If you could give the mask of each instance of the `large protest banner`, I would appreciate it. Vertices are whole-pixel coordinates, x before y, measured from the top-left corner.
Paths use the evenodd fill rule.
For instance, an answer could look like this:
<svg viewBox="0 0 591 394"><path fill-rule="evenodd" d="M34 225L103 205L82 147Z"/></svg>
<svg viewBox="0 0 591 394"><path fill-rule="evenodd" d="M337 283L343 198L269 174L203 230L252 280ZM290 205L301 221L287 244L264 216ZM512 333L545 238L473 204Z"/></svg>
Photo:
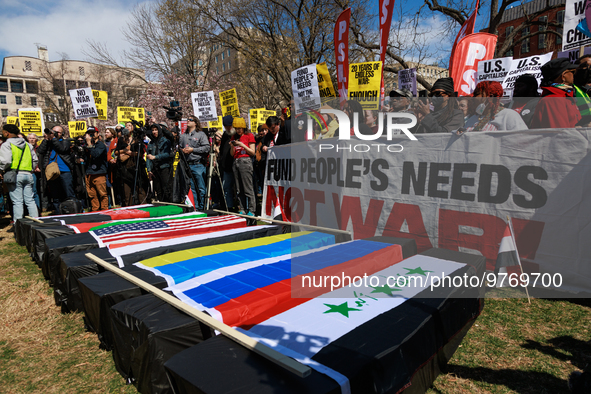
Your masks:
<svg viewBox="0 0 591 394"><path fill-rule="evenodd" d="M20 132L26 135L29 133L34 133L41 138L43 135L42 131L43 131L45 127L42 109L40 108L24 108L18 110L18 116L20 127Z"/></svg>
<svg viewBox="0 0 591 394"><path fill-rule="evenodd" d="M567 51L571 49L591 44L591 38L576 28L578 24L585 20L585 10L586 0L566 0L563 30L562 37L562 51Z"/></svg>
<svg viewBox="0 0 591 394"><path fill-rule="evenodd" d="M70 138L75 138L80 136L84 136L87 130L87 126L86 121L68 121L68 126Z"/></svg>
<svg viewBox="0 0 591 394"><path fill-rule="evenodd" d="M98 117L97 109L95 104L94 99L93 93L91 88L83 88L79 89L75 89L69 90L69 94L72 102L75 119L82 119L89 118Z"/></svg>
<svg viewBox="0 0 591 394"><path fill-rule="evenodd" d="M377 62L370 62L350 64L349 71L349 78L348 93L350 99L354 99L362 104L363 109L373 110L377 110L379 106L382 62Z"/></svg>
<svg viewBox="0 0 591 394"><path fill-rule="evenodd" d="M99 120L108 120L108 94L106 91L92 90L92 92Z"/></svg>
<svg viewBox="0 0 591 394"><path fill-rule="evenodd" d="M453 71L450 69L450 77L452 77L454 82L454 89L458 94L458 96L464 96L471 95L476 85L475 76L477 72L479 61L488 60L493 58L498 36L487 33L476 33L467 35L459 41L453 52Z"/></svg>
<svg viewBox="0 0 591 394"><path fill-rule="evenodd" d="M205 91L203 92L197 92L191 93L191 99L193 106L194 111L194 115L201 121L199 122L213 121L217 120L217 112L215 100L214 93L213 91Z"/></svg>
<svg viewBox="0 0 591 394"><path fill-rule="evenodd" d="M518 249L523 261L543 272L559 273L563 281L561 289L572 291L591 291L591 227L588 222L591 217L591 129L568 129L564 130L529 130L525 132L497 132L467 133L461 136L444 134L418 135L417 142L395 136L390 140L363 141L334 139L272 148L268 156L262 214L269 218L281 212L285 219L301 223L352 231L355 239L377 236L415 238L420 252L435 247L481 254L487 258L487 269L493 269L508 216L512 218Z"/></svg>
<svg viewBox="0 0 591 394"><path fill-rule="evenodd" d="M225 91L219 93L220 99L220 103L222 111L222 116L231 115L234 117L240 117L240 113L238 103L236 89L234 88L229 90Z"/></svg>
<svg viewBox="0 0 591 394"><path fill-rule="evenodd" d="M132 120L140 122L145 122L145 108L129 107L117 107L117 112L118 122L123 124Z"/></svg>
<svg viewBox="0 0 591 394"><path fill-rule="evenodd" d="M321 104L316 64L312 64L297 69L291 72L291 80L293 97L296 115L309 110L316 110L320 108Z"/></svg>

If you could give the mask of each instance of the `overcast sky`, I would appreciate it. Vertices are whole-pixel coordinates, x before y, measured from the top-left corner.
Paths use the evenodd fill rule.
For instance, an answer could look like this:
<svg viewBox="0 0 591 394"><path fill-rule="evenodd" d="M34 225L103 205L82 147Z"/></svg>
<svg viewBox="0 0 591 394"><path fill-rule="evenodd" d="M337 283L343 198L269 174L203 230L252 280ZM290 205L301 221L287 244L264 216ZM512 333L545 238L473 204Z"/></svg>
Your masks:
<svg viewBox="0 0 591 394"><path fill-rule="evenodd" d="M125 25L129 19L130 12L139 0L0 0L0 62L7 56L15 56L19 55L37 57L37 48L35 43L47 45L51 61L60 59L59 53L65 53L73 60L87 60L82 51L87 39L106 43L113 54L117 54L128 46L121 33L121 27Z"/></svg>

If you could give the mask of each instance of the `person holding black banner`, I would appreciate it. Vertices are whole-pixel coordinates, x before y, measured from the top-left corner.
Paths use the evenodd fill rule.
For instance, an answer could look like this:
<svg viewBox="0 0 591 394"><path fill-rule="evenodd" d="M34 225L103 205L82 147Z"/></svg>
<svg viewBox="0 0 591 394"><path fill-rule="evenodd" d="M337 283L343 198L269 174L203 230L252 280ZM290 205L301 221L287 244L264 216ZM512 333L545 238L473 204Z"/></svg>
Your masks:
<svg viewBox="0 0 591 394"><path fill-rule="evenodd" d="M191 179L191 188L194 200L195 208L200 211L204 209L206 189L205 176L207 159L210 148L210 144L206 135L201 129L198 119L193 116L189 116L187 123L187 131L180 136L179 149L184 154L192 174Z"/></svg>
<svg viewBox="0 0 591 394"><path fill-rule="evenodd" d="M33 197L33 183L34 181L33 172L38 163L38 158L32 146L23 139L17 137L20 129L12 124L4 124L2 131L2 136L7 139L0 147L0 169L3 173L3 181L7 185L9 193L13 206L13 221L23 218L24 205L26 205L30 216L35 217L39 216L38 210Z"/></svg>
<svg viewBox="0 0 591 394"><path fill-rule="evenodd" d="M151 140L148 146L147 162L146 163L149 176L153 181L154 189L158 201L163 202L172 202L171 178L172 162L174 158L172 154L172 146L170 140L162 135L159 124L152 124L152 135Z"/></svg>
<svg viewBox="0 0 591 394"><path fill-rule="evenodd" d="M457 107L457 100L455 100L454 83L451 77L439 78L433 85L429 94L434 110L431 111L429 103L424 101L419 101L415 110L415 114L419 123L418 128L412 133L448 133L459 129L464 126L464 116L462 111Z"/></svg>

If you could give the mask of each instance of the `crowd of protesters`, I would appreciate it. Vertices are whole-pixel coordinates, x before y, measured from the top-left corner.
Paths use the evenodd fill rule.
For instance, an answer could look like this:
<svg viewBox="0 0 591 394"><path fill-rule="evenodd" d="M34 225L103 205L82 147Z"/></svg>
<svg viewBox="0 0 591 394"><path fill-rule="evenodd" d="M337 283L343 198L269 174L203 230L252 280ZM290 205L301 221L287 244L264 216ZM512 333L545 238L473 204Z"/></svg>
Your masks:
<svg viewBox="0 0 591 394"><path fill-rule="evenodd" d="M185 202L181 185L184 176L186 190L196 210L205 210L211 201L211 207L252 216L260 212L267 153L274 146L315 139L331 139L340 135L338 117L329 111L322 111L320 116L313 117L313 133L308 134L308 114L295 114L293 100L288 108L283 108L280 116L271 116L256 130L249 130L245 118L223 116L221 129L202 129L199 119L193 116L188 117L186 132L181 133L177 127L169 130L165 124L150 123L147 133L139 133L131 122L101 131L90 125L85 135L70 140L64 127L58 125L46 130L40 143L36 134L22 135L16 125L6 124L2 127L3 142L0 148L0 171L3 175L3 198L12 204L10 211L15 220L25 215L38 216L44 209L56 215L64 212L64 204L71 203L70 212L75 212L77 206L95 211L150 202L154 200L165 202ZM407 89L393 89L379 110L364 110L362 103L356 100L324 102L321 109L342 109L351 121L349 134L375 135L386 122L380 118L380 111L415 115L418 123L409 130L413 133L451 133L458 134L485 131L521 131L530 129L588 127L591 123L591 101L588 90L591 79L591 56L585 55L572 64L565 58L554 59L540 67L543 78L540 87L534 75L524 74L515 81L512 97L505 97L502 85L498 82L484 81L477 84L471 97L458 97L452 78L441 78L434 83L426 98L417 98ZM405 123L409 120L401 115L401 120L394 117L393 122Z"/></svg>

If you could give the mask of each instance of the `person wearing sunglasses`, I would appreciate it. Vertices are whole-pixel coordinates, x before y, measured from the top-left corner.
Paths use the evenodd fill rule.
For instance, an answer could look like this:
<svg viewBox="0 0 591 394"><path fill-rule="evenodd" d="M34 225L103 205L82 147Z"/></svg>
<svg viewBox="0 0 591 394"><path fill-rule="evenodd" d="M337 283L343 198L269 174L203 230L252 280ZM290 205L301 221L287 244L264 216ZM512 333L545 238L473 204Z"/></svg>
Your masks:
<svg viewBox="0 0 591 394"><path fill-rule="evenodd" d="M431 103L425 100L418 102L415 108L415 115L420 123L414 133L447 133L458 129L464 126L464 113L459 109L454 88L454 83L451 77L439 78L433 85L429 95ZM434 107L432 111L430 103Z"/></svg>
<svg viewBox="0 0 591 394"><path fill-rule="evenodd" d="M566 58L557 58L546 63L541 68L543 79L541 86L542 90L542 97L537 106L530 127L533 128L573 128L581 119L581 115L574 98L574 76L575 70L578 66L573 64Z"/></svg>

